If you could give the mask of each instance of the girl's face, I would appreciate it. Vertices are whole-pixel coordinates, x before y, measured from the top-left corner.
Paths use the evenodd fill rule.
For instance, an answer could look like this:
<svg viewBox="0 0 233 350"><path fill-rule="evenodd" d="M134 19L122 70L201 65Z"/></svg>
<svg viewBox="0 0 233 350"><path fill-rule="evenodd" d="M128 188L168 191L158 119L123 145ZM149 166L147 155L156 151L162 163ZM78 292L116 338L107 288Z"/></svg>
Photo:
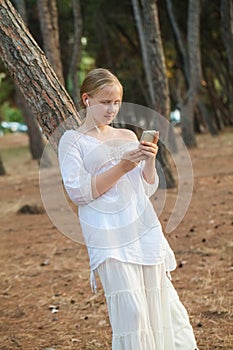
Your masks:
<svg viewBox="0 0 233 350"><path fill-rule="evenodd" d="M113 84L115 85L110 85L103 88L97 93L91 97L86 94L86 96L83 96L84 100L88 99L87 110L87 118L91 118L94 119L95 123L100 126L101 125L107 125L111 123L119 111L122 98L122 92L120 86Z"/></svg>

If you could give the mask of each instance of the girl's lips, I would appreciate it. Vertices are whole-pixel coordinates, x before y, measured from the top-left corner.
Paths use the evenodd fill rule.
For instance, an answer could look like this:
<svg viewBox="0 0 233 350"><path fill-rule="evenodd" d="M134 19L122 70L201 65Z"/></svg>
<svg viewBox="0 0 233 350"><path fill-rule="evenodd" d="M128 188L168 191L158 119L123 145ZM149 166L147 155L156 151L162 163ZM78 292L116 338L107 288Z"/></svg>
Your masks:
<svg viewBox="0 0 233 350"><path fill-rule="evenodd" d="M114 115L105 115L105 118L110 119L114 117Z"/></svg>

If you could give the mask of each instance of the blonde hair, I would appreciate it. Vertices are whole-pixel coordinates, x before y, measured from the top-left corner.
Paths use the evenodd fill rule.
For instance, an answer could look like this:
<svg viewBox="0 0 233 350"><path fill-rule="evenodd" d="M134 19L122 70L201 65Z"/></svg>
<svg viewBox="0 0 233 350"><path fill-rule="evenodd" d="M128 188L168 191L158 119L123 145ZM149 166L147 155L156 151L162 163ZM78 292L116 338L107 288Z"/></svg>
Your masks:
<svg viewBox="0 0 233 350"><path fill-rule="evenodd" d="M80 89L80 102L81 106L85 108L86 107L83 102L82 99L83 94L86 93L91 97L92 97L102 89L107 86L111 86L117 84L120 88L122 94L123 96L123 89L122 85L115 75L108 70L106 69L101 68L98 68L91 70L86 76L84 80Z"/></svg>

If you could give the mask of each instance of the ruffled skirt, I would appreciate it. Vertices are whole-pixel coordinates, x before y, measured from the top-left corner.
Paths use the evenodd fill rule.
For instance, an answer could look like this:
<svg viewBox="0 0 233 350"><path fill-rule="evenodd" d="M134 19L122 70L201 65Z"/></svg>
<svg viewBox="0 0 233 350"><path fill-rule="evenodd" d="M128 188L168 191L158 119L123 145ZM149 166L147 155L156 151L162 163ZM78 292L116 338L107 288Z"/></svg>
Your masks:
<svg viewBox="0 0 233 350"><path fill-rule="evenodd" d="M108 259L97 268L98 273L105 292L112 332L112 350L192 350L197 349L196 343L193 331L186 309L180 301L177 293L165 271L164 264L149 266L127 263L112 259Z"/></svg>

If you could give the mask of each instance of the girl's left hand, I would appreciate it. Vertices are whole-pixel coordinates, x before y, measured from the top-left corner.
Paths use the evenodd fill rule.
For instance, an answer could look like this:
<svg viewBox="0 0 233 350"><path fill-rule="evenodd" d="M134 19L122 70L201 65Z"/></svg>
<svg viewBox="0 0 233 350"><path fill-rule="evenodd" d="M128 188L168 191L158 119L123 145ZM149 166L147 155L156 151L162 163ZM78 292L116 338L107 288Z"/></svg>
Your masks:
<svg viewBox="0 0 233 350"><path fill-rule="evenodd" d="M145 141L142 141L139 146L139 148L143 154L147 157L146 162L149 161L153 161L156 157L158 151L158 147L156 143L149 142Z"/></svg>

